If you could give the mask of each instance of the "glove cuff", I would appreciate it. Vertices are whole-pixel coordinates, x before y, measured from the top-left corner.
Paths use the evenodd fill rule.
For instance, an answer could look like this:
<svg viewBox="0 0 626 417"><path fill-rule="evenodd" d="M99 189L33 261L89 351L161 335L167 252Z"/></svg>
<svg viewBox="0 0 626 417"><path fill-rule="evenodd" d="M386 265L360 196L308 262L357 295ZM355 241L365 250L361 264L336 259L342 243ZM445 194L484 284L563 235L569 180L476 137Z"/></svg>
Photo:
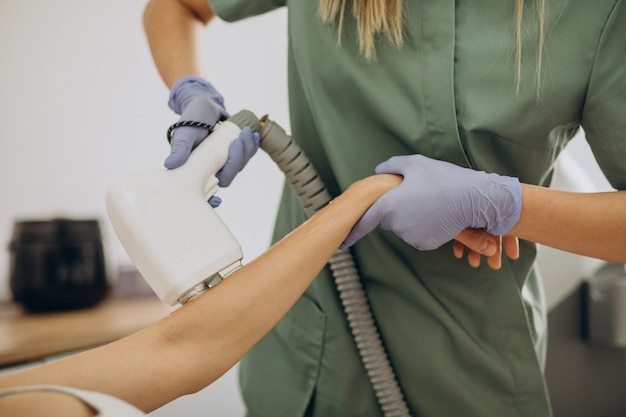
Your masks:
<svg viewBox="0 0 626 417"><path fill-rule="evenodd" d="M176 113L180 115L191 100L195 96L197 92L201 91L207 94L225 111L224 100L220 93L214 88L212 84L205 80L195 76L187 75L178 79L173 85L171 89L168 102L168 106Z"/></svg>
<svg viewBox="0 0 626 417"><path fill-rule="evenodd" d="M494 218L489 221L486 231L494 235L506 235L519 220L521 212L522 198L522 189L518 178L505 176L500 176L496 174L491 174L497 176L496 186L492 189L496 194L492 196L492 202L497 205Z"/></svg>

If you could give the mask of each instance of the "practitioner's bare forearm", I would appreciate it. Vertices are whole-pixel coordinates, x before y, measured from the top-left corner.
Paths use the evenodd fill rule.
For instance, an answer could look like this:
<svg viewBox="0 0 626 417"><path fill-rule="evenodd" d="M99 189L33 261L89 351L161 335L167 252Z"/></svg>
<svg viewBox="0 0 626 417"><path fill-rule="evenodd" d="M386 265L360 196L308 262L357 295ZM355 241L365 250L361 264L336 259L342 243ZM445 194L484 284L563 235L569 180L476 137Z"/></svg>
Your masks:
<svg viewBox="0 0 626 417"><path fill-rule="evenodd" d="M620 263L626 263L626 191L594 193L576 193L523 184L522 189L523 195L521 218L509 233L510 235L574 253Z"/></svg>
<svg viewBox="0 0 626 417"><path fill-rule="evenodd" d="M206 0L150 0L145 9L143 18L145 31L152 56L157 69L168 88L172 86L176 80L185 75L192 75L206 79L206 74L201 60L200 45L202 30L212 19L214 15Z"/></svg>

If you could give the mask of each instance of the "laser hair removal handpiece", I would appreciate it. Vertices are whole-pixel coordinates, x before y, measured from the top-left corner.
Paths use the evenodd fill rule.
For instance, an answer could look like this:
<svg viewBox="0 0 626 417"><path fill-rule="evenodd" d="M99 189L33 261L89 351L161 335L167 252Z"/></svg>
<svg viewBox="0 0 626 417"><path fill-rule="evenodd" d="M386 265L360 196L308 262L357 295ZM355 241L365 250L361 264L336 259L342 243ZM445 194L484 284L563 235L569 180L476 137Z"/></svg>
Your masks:
<svg viewBox="0 0 626 417"><path fill-rule="evenodd" d="M238 242L207 201L218 189L218 181L215 175L227 161L229 145L239 134L241 129L237 124L227 120L218 124L209 137L194 150L185 164L175 169L149 170L132 173L112 183L107 190L105 202L108 214L115 232L131 260L158 296L168 304L184 303L218 283L231 272L241 267L242 251ZM255 129L260 126L257 118Z"/></svg>
<svg viewBox="0 0 626 417"><path fill-rule="evenodd" d="M284 174L308 217L327 204L331 198L316 170L296 143L275 123L265 117L259 120L253 113L243 110L218 125L211 134L192 152L188 161L182 166L173 170L152 170L130 174L111 184L106 195L106 207L115 232L132 261L158 296L170 305L183 304L206 291L241 266L242 252L240 245L206 200L218 190L216 174L226 161L230 144L239 134L241 127L246 126L261 134L261 146ZM407 417L410 413L381 340L355 265L349 250L338 250L329 261L337 289L360 356L385 417Z"/></svg>

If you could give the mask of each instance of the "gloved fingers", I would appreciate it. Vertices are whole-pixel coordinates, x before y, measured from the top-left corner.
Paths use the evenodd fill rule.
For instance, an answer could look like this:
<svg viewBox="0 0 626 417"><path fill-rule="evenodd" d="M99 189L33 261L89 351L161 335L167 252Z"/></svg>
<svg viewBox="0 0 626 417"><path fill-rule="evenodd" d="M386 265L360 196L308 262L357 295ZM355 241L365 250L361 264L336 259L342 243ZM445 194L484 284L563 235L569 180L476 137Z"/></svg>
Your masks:
<svg viewBox="0 0 626 417"><path fill-rule="evenodd" d="M175 113L182 114L193 99L199 97L205 97L214 102L223 109L225 109L224 100L220 93L216 90L212 84L206 80L193 76L183 76L174 83L170 92L170 96L168 101L168 105ZM228 117L227 113L225 116Z"/></svg>
<svg viewBox="0 0 626 417"><path fill-rule="evenodd" d="M259 147L260 143L260 134L257 132L252 132L250 127L247 126L242 129L242 133L240 135L240 139L242 140L244 147L244 168L247 163L254 155L257 151Z"/></svg>
<svg viewBox="0 0 626 417"><path fill-rule="evenodd" d="M226 119L228 115L224 108L209 97L198 96L189 101L181 115L181 120L189 120L207 123L213 125L220 120Z"/></svg>
<svg viewBox="0 0 626 417"><path fill-rule="evenodd" d="M375 169L375 174L394 174L405 175L408 169L412 169L412 173L417 174L423 172L423 168L421 164L426 157L417 154L415 155L394 156L379 164Z"/></svg>
<svg viewBox="0 0 626 417"><path fill-rule="evenodd" d="M230 185L236 175L240 170L243 165L244 152L243 150L244 146L242 140L236 139L229 145L229 152L227 160L224 166L217 172L216 176L219 181L218 183L220 187L226 187Z"/></svg>
<svg viewBox="0 0 626 417"><path fill-rule="evenodd" d="M221 204L222 200L220 197L214 195L209 198L208 202L211 207L216 208Z"/></svg>
<svg viewBox="0 0 626 417"><path fill-rule="evenodd" d="M172 134L171 147L171 153L166 159L164 164L166 168L171 169L176 168L184 164L188 159L190 154L197 145L208 136L209 130L203 127L183 126L175 129ZM185 121L202 122L212 126L226 116L226 111L217 103L210 98L201 95L190 98L186 104L180 120Z"/></svg>
<svg viewBox="0 0 626 417"><path fill-rule="evenodd" d="M245 166L250 159L255 154L259 147L260 141L260 135L246 126L242 130L238 138L233 141L229 147L229 153L227 161L216 175L219 181L220 187L226 187L230 185L235 177Z"/></svg>
<svg viewBox="0 0 626 417"><path fill-rule="evenodd" d="M183 126L174 130L172 137L170 155L165 159L164 166L169 169L174 169L184 164L187 160L192 150L208 135L208 131L204 128Z"/></svg>
<svg viewBox="0 0 626 417"><path fill-rule="evenodd" d="M340 246L339 249L346 249L354 245L357 241L380 225L381 219L381 211L379 207L379 202L375 202L365 213L354 226L346 238Z"/></svg>

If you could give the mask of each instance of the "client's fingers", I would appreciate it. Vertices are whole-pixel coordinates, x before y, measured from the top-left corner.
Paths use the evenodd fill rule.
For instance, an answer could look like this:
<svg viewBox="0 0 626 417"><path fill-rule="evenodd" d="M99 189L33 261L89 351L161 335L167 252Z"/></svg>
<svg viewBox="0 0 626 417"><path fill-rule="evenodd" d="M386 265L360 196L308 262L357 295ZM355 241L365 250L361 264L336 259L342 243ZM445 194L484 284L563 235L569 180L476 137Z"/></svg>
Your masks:
<svg viewBox="0 0 626 417"><path fill-rule="evenodd" d="M508 258L515 260L519 258L519 242L517 237L509 236L503 236L502 240L502 244L504 248L505 253Z"/></svg>
<svg viewBox="0 0 626 417"><path fill-rule="evenodd" d="M475 251L471 250L469 250L467 256L467 260L470 266L476 268L480 265L482 257L483 256L479 253Z"/></svg>
<svg viewBox="0 0 626 417"><path fill-rule="evenodd" d="M488 264L492 269L501 269L502 243L502 237L492 235L481 229L476 229L466 228L455 239L453 250L454 256L460 259L464 254L465 247L468 248L467 260L470 266L477 267L480 265L482 256L486 256ZM516 251L513 242L508 242L512 254Z"/></svg>
<svg viewBox="0 0 626 417"><path fill-rule="evenodd" d="M507 236L502 237L489 234L483 230L475 229L466 229L454 239L453 252L455 257L461 259L465 253L465 247L468 247L467 259L470 266L475 267L479 267L483 254L487 257L488 264L491 268L496 270L501 268L502 264L502 256L503 250L507 257L514 260L519 258L519 242L517 237ZM483 248L482 253L470 247L467 243L471 243L474 248ZM495 243L495 252L488 254L492 251L491 243ZM488 243L488 249L484 249L486 240Z"/></svg>
<svg viewBox="0 0 626 417"><path fill-rule="evenodd" d="M453 253L456 258L461 259L464 255L465 245L459 241L455 240L453 244Z"/></svg>
<svg viewBox="0 0 626 417"><path fill-rule="evenodd" d="M459 259L463 254L462 247L459 252L456 248L456 243L459 242L471 250L476 252L480 255L490 256L495 254L499 250L500 242L499 237L492 235L481 229L466 228L459 233L455 238L454 253Z"/></svg>
<svg viewBox="0 0 626 417"><path fill-rule="evenodd" d="M495 236L495 237L498 241L496 253L492 255L487 257L487 262L490 267L495 270L497 270L501 268L502 262L502 238L499 236Z"/></svg>
<svg viewBox="0 0 626 417"><path fill-rule="evenodd" d="M479 266L483 255L473 250L469 249L467 255L467 260L469 265L475 268ZM499 269L501 266L500 258L501 260L501 251L498 250L495 254L487 257L488 265L493 269ZM455 242L454 249L454 255L459 259L463 257L465 247L462 243Z"/></svg>

